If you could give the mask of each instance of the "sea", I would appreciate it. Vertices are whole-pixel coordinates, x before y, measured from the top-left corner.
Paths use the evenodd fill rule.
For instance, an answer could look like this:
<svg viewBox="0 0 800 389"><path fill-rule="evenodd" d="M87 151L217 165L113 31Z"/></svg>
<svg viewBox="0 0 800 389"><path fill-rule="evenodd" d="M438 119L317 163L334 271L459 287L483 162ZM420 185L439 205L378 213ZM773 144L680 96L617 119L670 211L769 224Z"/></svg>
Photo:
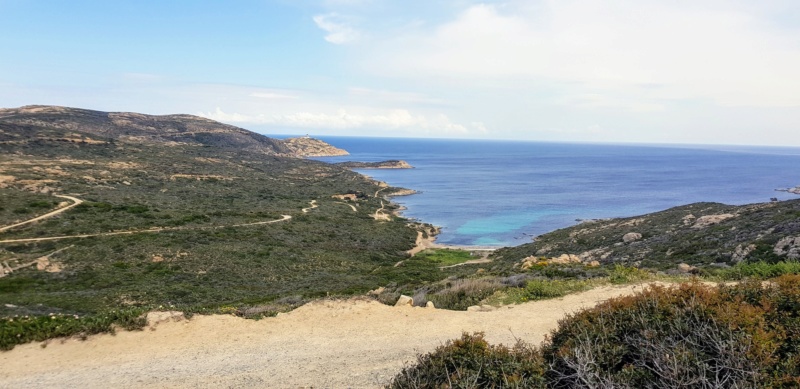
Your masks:
<svg viewBox="0 0 800 389"><path fill-rule="evenodd" d="M350 152L350 156L317 158L327 162L358 161L370 162L397 159L406 160L414 169L368 169L359 172L394 186L417 190L418 194L394 198L393 201L404 206L403 216L443 227L437 241L442 244L484 246L513 246L530 242L533 237L589 219L635 216L695 202L717 202L734 205L799 198L800 196L774 190L800 185L800 148L697 145L650 145L559 143L513 141L375 138L319 136L322 140Z"/></svg>

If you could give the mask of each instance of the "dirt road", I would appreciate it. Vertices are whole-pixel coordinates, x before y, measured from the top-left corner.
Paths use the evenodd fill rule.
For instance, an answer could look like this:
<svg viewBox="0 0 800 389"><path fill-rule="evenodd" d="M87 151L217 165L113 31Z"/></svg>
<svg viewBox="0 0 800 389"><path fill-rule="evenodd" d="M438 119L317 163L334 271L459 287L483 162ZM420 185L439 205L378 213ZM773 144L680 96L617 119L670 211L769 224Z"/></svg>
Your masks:
<svg viewBox="0 0 800 389"><path fill-rule="evenodd" d="M73 204L55 210L46 214L18 223L4 227L0 227L0 232L1 232L20 226L32 223L55 216L68 210L82 203L84 201L72 196L62 195L54 195L55 197L64 198L73 201Z"/></svg>
<svg viewBox="0 0 800 389"><path fill-rule="evenodd" d="M485 331L489 342L511 344L516 337L538 344L565 314L615 296L630 294L642 286L600 288L554 300L533 302L486 312L459 312L424 308L390 307L373 301L355 300L314 302L289 313L257 321L227 316L196 316L189 320L166 322L141 331L93 336L86 341L75 340L53 341L43 349L39 343L19 346L10 352L0 352L0 387L19 388L60 387L104 388L109 387L181 388L242 387L298 388L376 388L385 383L419 352L428 352L449 339L457 338L464 331Z"/></svg>

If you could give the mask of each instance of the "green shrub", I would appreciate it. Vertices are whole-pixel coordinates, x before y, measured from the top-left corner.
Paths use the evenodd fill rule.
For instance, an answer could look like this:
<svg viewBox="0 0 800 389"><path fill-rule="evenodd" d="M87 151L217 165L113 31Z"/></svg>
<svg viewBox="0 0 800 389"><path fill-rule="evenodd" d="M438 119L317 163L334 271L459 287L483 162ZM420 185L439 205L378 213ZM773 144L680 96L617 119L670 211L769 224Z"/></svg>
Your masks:
<svg viewBox="0 0 800 389"><path fill-rule="evenodd" d="M405 368L394 378L387 388L505 388L544 388L542 361L538 351L522 342L518 342L512 349L502 345L490 345L485 341L483 333L468 334L464 333L460 339L449 341L431 353L418 356L416 364Z"/></svg>
<svg viewBox="0 0 800 389"><path fill-rule="evenodd" d="M645 281L653 278L653 274L641 269L620 265L615 265L613 270L609 274L609 281L613 284L625 284L634 282Z"/></svg>
<svg viewBox="0 0 800 389"><path fill-rule="evenodd" d="M567 316L538 350L520 342L512 349L485 344L482 334L462 335L461 339L449 342L429 354L418 356L416 365L405 368L388 387L393 388L547 387L554 388L672 388L676 387L707 388L767 388L800 386L800 275L785 275L769 283L748 281L738 285L710 287L697 283L689 283L671 288L652 286L633 296L612 299L595 307Z"/></svg>
<svg viewBox="0 0 800 389"><path fill-rule="evenodd" d="M594 308L571 315L561 321L542 350L544 359L549 366L546 377L550 386L556 388L591 387L769 387L800 384L800 276L785 276L767 287L757 282L748 282L741 285L711 288L695 283L669 288L654 286L635 296L613 299Z"/></svg>
<svg viewBox="0 0 800 389"><path fill-rule="evenodd" d="M740 263L729 269L722 270L719 274L723 279L728 279L739 280L749 277L753 277L766 279L788 274L800 274L800 262L796 261L783 261L772 263L761 261L756 262Z"/></svg>
<svg viewBox="0 0 800 389"><path fill-rule="evenodd" d="M523 288L510 288L505 291L506 297L500 301L504 304L512 304L523 303L529 301L541 300L560 297L564 296L568 294L588 290L599 282L588 280L576 280L572 279L564 280L537 280L529 280Z"/></svg>
<svg viewBox="0 0 800 389"><path fill-rule="evenodd" d="M507 287L498 280L494 279L482 278L484 279L461 279L450 282L448 287L435 293L427 295L427 298L434 303L437 308L457 310L465 310L470 306L477 305L483 300L490 296L496 291Z"/></svg>
<svg viewBox="0 0 800 389"><path fill-rule="evenodd" d="M116 326L129 330L140 329L147 323L142 309L123 309L121 310L114 310L87 316L60 314L53 314L46 316L32 316L28 315L0 318L0 350L11 350L15 345L36 341L42 341L56 337L77 336L84 338L89 335L98 333L113 332Z"/></svg>

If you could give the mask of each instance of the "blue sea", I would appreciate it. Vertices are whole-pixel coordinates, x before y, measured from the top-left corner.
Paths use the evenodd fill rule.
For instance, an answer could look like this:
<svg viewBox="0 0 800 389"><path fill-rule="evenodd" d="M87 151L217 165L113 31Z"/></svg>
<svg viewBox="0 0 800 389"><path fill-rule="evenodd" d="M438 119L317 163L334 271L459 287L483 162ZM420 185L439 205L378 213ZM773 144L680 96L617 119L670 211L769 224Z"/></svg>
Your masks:
<svg viewBox="0 0 800 389"><path fill-rule="evenodd" d="M551 143L510 141L320 137L331 144L349 151L351 156L319 159L329 162L403 159L416 168L405 170L359 170L364 174L398 187L416 189L420 194L393 198L405 207L404 216L443 227L437 242L445 244L495 246L511 246L530 242L533 236L576 224L582 219L634 216L694 202L707 201L731 204L743 204L769 201L772 196L782 200L800 197L774 189L800 185L800 148L725 146L672 146Z"/></svg>

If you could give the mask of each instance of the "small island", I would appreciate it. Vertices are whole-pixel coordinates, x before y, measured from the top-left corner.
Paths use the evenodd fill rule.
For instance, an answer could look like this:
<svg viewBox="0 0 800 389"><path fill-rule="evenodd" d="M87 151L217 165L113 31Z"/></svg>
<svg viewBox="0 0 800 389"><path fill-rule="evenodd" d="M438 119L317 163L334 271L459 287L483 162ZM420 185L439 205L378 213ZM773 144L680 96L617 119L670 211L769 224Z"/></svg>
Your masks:
<svg viewBox="0 0 800 389"><path fill-rule="evenodd" d="M337 163L335 164L341 167L352 169L410 169L414 167L405 161L401 160L386 160L388 161L372 162L358 162L352 161Z"/></svg>

